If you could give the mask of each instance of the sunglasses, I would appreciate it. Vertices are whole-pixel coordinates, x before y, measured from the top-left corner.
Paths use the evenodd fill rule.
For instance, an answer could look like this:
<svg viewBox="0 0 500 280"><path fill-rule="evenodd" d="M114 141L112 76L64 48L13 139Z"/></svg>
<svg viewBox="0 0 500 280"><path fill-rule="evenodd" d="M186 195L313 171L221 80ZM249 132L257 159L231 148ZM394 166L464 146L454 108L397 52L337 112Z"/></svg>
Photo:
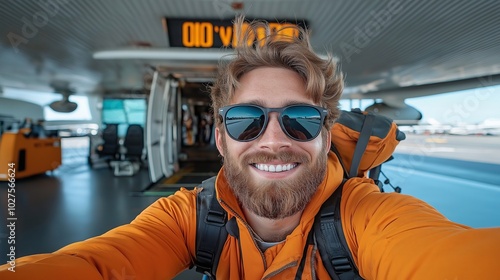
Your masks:
<svg viewBox="0 0 500 280"><path fill-rule="evenodd" d="M265 130L268 124L270 112L277 112L279 115L278 119L282 130L288 137L294 140L303 142L312 140L318 136L324 123L325 118L328 112L325 108L312 105L300 104L287 106L280 108L267 108L251 104L237 104L220 108L219 113L225 126L226 131L231 138L237 141L246 142L257 139Z"/></svg>

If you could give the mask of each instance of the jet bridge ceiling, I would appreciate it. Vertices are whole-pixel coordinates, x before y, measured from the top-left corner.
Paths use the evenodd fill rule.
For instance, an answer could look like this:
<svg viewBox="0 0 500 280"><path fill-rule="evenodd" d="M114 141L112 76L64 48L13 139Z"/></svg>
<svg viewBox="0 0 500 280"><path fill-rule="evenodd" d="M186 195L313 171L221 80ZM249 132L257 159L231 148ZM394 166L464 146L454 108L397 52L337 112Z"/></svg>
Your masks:
<svg viewBox="0 0 500 280"><path fill-rule="evenodd" d="M411 91L415 86L447 82L457 88L470 88L470 83L458 84L452 81L465 80L478 85L496 84L500 78L500 5L498 1L475 1L465 0L425 1L297 0L250 0L238 2L226 0L90 0L82 1L60 0L3 0L0 5L0 86L51 90L49 86L52 80L65 80L81 94L136 90L143 88L150 80L151 68L158 67L166 74L174 73L181 78L203 81L212 76L217 65L217 55L203 60L195 58L200 54L211 54L209 50L172 48L162 22L163 18L228 19L242 13L251 18L306 20L312 31L312 45L319 54L334 53L346 75L346 96L359 97L366 93L370 98L386 92L391 96L406 97L405 92L415 95L436 93L447 89L432 86L426 91ZM97 60L94 55L110 50L133 50L133 55ZM137 49L146 51L149 55L137 56Z"/></svg>

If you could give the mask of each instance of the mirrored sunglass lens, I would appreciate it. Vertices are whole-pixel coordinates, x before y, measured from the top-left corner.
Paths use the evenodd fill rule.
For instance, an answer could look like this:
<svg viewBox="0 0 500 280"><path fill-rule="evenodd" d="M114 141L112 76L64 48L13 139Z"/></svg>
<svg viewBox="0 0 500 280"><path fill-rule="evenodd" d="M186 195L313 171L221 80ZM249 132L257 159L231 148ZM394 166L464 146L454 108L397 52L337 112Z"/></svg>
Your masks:
<svg viewBox="0 0 500 280"><path fill-rule="evenodd" d="M283 125L288 134L293 138L300 140L311 140L317 136L322 126L321 121L321 117L320 113L316 108L304 106L297 106L295 107L290 107L283 111L282 115L282 119Z"/></svg>
<svg viewBox="0 0 500 280"><path fill-rule="evenodd" d="M226 127L228 134L235 139L243 141L250 140L254 138L259 134L263 127L265 118L262 110L256 107L248 106L241 106L237 107L234 107L228 110L226 114Z"/></svg>

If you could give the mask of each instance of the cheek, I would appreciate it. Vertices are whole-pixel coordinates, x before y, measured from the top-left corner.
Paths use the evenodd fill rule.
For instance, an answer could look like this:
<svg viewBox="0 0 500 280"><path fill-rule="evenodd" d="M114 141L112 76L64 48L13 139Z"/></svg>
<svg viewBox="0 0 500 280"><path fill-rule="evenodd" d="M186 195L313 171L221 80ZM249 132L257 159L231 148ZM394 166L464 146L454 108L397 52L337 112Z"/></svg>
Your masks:
<svg viewBox="0 0 500 280"><path fill-rule="evenodd" d="M231 143L229 147L230 150L232 155L238 158L245 153L250 150L249 144L248 146L247 143L241 143L237 142L235 143ZM232 142L234 142L233 140Z"/></svg>
<svg viewBox="0 0 500 280"><path fill-rule="evenodd" d="M327 146L322 138L318 137L308 144L310 144L305 149L315 156L321 153L328 153L328 150L326 150Z"/></svg>
<svg viewBox="0 0 500 280"><path fill-rule="evenodd" d="M250 149L251 143L252 142L238 142L232 139L231 139L225 135L220 135L220 141L218 141L218 147L221 154L224 158L225 157L227 161L229 158L233 161L237 161L241 156L241 155L245 153Z"/></svg>

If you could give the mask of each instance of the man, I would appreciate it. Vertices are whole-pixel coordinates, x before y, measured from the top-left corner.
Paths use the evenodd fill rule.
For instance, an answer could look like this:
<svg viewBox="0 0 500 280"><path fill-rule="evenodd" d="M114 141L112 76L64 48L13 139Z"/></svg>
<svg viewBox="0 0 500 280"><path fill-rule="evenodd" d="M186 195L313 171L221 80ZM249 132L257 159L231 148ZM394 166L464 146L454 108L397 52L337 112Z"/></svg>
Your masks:
<svg viewBox="0 0 500 280"><path fill-rule="evenodd" d="M213 109L216 122L215 139L224 163L215 183L217 196L229 219L236 221L239 234L227 238L219 261L217 279L329 279L328 273L323 265L315 242L307 242L318 209L342 182L343 170L337 158L330 152L330 128L339 114L338 103L343 87L342 76L331 59L322 60L311 50L307 32L297 28L298 36L293 38L281 38L263 23L256 22L249 26L239 45L236 56L228 65L222 67L212 90ZM409 196L381 193L370 179L354 178L345 183L342 194L341 215L345 236L361 276L366 279L481 279L498 277L500 270L497 263L500 256L500 229L473 229L451 222L425 203ZM69 245L51 254L29 256L18 260L15 274L7 271L8 266L3 266L0 276L5 279L169 279L193 265L196 235L196 197L200 189L190 191L183 189L172 196L160 199L141 213L134 221L95 238ZM253 34L269 34L249 47L244 44ZM235 25L241 29L241 17Z"/></svg>

